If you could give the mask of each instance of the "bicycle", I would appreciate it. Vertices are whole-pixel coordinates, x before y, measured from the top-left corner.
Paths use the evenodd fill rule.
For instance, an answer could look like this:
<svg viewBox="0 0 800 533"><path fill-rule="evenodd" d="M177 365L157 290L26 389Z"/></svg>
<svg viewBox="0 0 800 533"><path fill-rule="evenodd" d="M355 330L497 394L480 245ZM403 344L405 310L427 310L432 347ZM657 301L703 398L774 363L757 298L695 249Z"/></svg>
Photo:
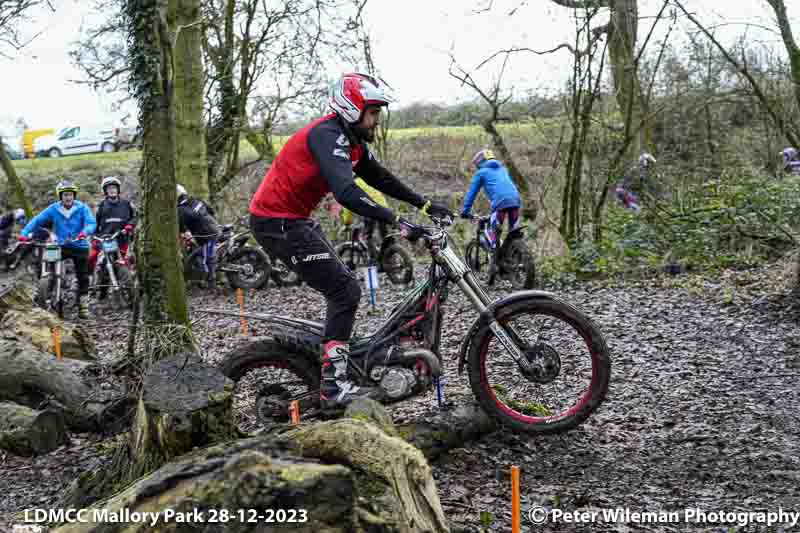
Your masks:
<svg viewBox="0 0 800 533"><path fill-rule="evenodd" d="M480 276L489 286L493 285L498 275L502 278L508 279L515 290L533 289L536 281L535 261L525 242L524 235L525 225L521 225L510 232L507 238L501 242L499 230L497 234L496 248L492 249L486 230L490 222L490 216L471 215L470 220L476 224L475 236L468 244L465 251L465 257L470 268Z"/></svg>
<svg viewBox="0 0 800 533"><path fill-rule="evenodd" d="M334 248L337 254L351 270L355 271L359 268L371 266L378 266L378 271L386 273L393 284L402 285L410 283L413 278L413 259L408 251L399 242L399 233L388 234L382 239L379 249L367 235L365 223L361 223L350 226L350 240L339 244Z"/></svg>
<svg viewBox="0 0 800 533"><path fill-rule="evenodd" d="M443 304L447 302L451 282L457 286L479 314L465 335L459 355L458 373L467 368L471 390L483 409L495 420L515 431L540 434L566 431L582 423L600 406L608 390L611 361L606 341L595 324L574 307L543 291L520 291L493 301L468 266L457 254L446 229L453 220L432 218L434 226L418 228L432 258L426 280L412 289L378 329L366 337L352 339L348 373L356 383L379 387L387 404L424 393L444 376L440 347L443 322ZM297 401L303 418L326 416L320 408L320 349L324 328L322 323L277 315L245 314L247 318L265 321L271 336L247 340L224 357L220 364L222 372L235 382L234 411L241 429L288 424L292 402ZM239 313L221 310L203 310L208 313L239 317Z"/></svg>

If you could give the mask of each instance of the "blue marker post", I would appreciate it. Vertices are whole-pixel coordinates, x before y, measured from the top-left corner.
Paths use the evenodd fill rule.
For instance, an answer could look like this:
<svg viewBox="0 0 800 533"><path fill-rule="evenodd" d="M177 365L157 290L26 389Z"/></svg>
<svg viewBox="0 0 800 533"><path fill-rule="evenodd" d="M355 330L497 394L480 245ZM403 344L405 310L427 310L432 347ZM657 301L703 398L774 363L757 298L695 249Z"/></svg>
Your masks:
<svg viewBox="0 0 800 533"><path fill-rule="evenodd" d="M445 378L443 375L435 379L436 394L438 405L440 409L444 406L445 402L445 394L444 390Z"/></svg>
<svg viewBox="0 0 800 533"><path fill-rule="evenodd" d="M370 292L371 305L374 312L376 303L375 295L376 297L376 289L378 285L378 276L377 267L373 265L367 266L366 276L367 286Z"/></svg>

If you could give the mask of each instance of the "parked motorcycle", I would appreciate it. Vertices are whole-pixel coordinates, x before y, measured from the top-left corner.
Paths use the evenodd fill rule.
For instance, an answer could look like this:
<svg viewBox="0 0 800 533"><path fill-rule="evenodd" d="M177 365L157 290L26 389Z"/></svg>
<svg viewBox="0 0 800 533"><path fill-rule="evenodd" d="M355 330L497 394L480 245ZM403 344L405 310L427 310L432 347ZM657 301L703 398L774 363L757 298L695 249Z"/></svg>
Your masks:
<svg viewBox="0 0 800 533"><path fill-rule="evenodd" d="M399 233L388 234L381 242L379 249L372 241L368 239L363 224L353 224L350 230L350 240L339 244L334 248L337 254L351 270L355 271L360 268L372 265L378 266L378 270L387 274L392 284L409 284L413 278L413 260L409 251L399 243Z"/></svg>
<svg viewBox="0 0 800 533"><path fill-rule="evenodd" d="M215 261L218 270L225 273L227 279L232 288L253 289L258 289L262 287L268 282L271 271L271 263L269 258L260 247L250 246L246 244L252 234L249 229L237 233L233 232L234 224L222 225L222 232L215 251ZM195 240L184 238L184 266L187 272L203 272L202 250Z"/></svg>

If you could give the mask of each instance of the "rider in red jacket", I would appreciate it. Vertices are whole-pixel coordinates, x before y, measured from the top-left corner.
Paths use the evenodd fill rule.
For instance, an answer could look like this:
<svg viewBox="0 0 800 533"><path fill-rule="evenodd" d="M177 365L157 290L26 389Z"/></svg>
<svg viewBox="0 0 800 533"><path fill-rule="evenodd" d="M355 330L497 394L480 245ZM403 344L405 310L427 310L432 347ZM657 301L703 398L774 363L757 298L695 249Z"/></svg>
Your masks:
<svg viewBox="0 0 800 533"><path fill-rule="evenodd" d="M382 193L415 206L432 216L453 216L446 206L428 200L407 187L373 157L365 144L374 141L375 129L379 124L381 108L393 101L384 82L366 74L351 73L344 75L332 89L329 104L334 112L312 122L293 135L280 151L250 203L251 227L254 235L263 248L280 259L297 273L302 280L326 297L327 307L322 368L321 397L323 409L342 407L356 397L375 397L376 389L356 386L347 376L350 338L361 294L360 286L355 276L337 255L318 224L309 217L324 196L331 192L340 204L363 217L398 225L410 238L417 237L418 228L399 217L393 211L374 202L354 181L353 172Z"/></svg>

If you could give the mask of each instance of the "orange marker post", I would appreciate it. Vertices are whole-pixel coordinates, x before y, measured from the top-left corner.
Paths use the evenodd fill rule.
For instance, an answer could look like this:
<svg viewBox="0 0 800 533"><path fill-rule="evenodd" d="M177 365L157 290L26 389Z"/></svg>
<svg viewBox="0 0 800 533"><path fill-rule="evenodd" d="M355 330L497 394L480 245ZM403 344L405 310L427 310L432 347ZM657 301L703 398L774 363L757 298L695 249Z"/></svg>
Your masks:
<svg viewBox="0 0 800 533"><path fill-rule="evenodd" d="M62 359L62 355L60 341L60 330L58 327L54 327L52 331L53 336L55 353L58 359Z"/></svg>
<svg viewBox="0 0 800 533"><path fill-rule="evenodd" d="M512 499L512 533L520 533L521 524L520 505L519 478L519 469L516 465L511 467Z"/></svg>
<svg viewBox="0 0 800 533"><path fill-rule="evenodd" d="M292 425L299 425L300 421L300 412L299 401L293 400L290 404L290 413L291 417Z"/></svg>
<svg viewBox="0 0 800 533"><path fill-rule="evenodd" d="M242 330L243 336L247 336L247 323L246 319L244 315L244 294L242 288L237 288L236 294L237 296L237 300L239 304L240 308L240 313L242 325Z"/></svg>

